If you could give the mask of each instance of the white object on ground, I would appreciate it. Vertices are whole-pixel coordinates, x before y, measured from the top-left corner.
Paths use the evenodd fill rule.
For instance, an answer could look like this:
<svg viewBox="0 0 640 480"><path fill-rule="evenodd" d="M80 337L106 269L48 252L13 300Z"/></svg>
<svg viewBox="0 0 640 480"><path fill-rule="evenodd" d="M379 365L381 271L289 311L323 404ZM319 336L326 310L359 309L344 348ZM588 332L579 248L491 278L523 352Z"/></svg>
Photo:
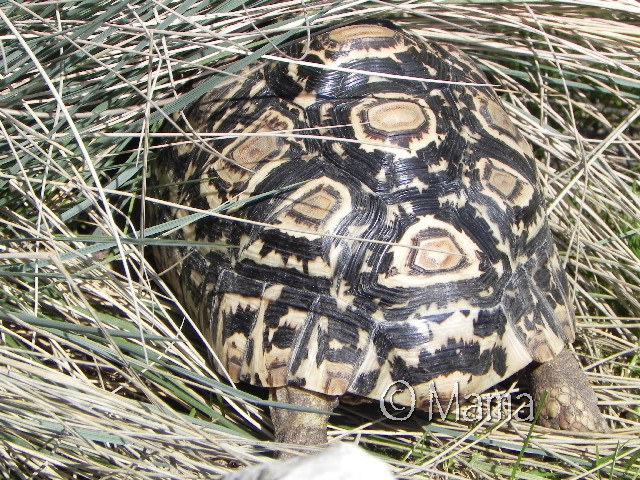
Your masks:
<svg viewBox="0 0 640 480"><path fill-rule="evenodd" d="M381 460L368 453L353 443L340 443L324 450L307 456L298 457L283 461L275 461L249 467L223 476L221 480L363 480L393 480L394 478L388 465Z"/></svg>

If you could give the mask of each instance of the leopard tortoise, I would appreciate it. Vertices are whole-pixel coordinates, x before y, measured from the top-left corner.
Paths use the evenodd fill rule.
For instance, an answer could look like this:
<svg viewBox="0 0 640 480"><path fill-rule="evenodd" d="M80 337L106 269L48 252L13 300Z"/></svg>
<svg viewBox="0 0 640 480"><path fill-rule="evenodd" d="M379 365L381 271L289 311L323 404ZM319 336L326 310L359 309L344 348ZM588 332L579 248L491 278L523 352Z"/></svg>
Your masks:
<svg viewBox="0 0 640 480"><path fill-rule="evenodd" d="M282 60L257 63L214 87L175 121L189 137L165 147L153 170L162 200L212 213L180 228L172 237L203 245L155 249L154 256L172 287L196 322L232 380L271 388L272 399L331 412L343 394L379 400L399 379L413 387L417 408L428 408L433 391L445 402L455 387L460 397L484 390L533 363L531 386L535 399L548 392L540 423L556 429L604 431L608 428L580 365L563 347L574 340L574 316L548 224L532 151L515 127L482 72L458 48L412 36L389 22L373 21L334 28L283 48ZM271 409L277 441L316 445L326 442L327 416L286 409ZM167 222L193 212L175 207L156 207L155 222ZM412 402L408 389L393 396L395 404Z"/></svg>

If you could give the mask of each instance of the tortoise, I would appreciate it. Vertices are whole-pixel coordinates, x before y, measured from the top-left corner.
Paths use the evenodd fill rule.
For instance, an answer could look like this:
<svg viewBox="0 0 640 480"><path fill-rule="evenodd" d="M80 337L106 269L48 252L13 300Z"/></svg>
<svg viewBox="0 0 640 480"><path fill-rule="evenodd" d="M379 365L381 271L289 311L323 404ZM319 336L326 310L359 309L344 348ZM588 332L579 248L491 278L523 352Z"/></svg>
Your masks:
<svg viewBox="0 0 640 480"><path fill-rule="evenodd" d="M364 21L329 29L283 47L282 59L258 62L215 86L176 119L177 125L191 138L165 146L152 172L162 198L176 207L155 207L155 222L167 222L190 214L178 205L211 212L171 233L173 238L191 241L190 246L154 249L155 259L232 380L270 388L273 400L331 412L340 397L351 396L380 400L397 381L407 382L414 394L417 408L426 408L434 391L445 402L455 386L459 395L479 393L532 364L531 389L537 402L549 393L539 421L555 429L604 431L608 428L578 361L563 347L575 340L575 322L566 281L545 215L545 204L532 150L515 126L483 73L468 56L453 46L421 39L386 21ZM277 441L320 445L327 441L327 415L284 409L271 409ZM410 404L408 389L393 396L394 404Z"/></svg>

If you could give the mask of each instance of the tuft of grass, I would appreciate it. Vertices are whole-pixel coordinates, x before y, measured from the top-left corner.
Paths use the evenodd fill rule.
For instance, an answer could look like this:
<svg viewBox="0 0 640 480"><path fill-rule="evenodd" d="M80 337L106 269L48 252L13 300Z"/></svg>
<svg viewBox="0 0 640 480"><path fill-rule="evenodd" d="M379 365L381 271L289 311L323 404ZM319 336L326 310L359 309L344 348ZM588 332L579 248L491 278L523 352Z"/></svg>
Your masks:
<svg viewBox="0 0 640 480"><path fill-rule="evenodd" d="M468 421L417 414L404 423L385 420L375 405L343 406L332 420L331 440L357 441L392 465L398 478L425 478L435 474L450 478L637 478L640 453L640 281L639 233L640 127L640 8L636 1L376 2L279 2L134 0L121 2L7 0L0 5L0 331L0 472L6 478L87 478L92 477L179 478L210 477L269 458L271 432L263 392L239 390L215 372L189 318L146 259L145 250L162 242L143 230L143 201L156 201L144 182L157 148L159 126L219 82L264 57L279 57L277 46L297 36L366 17L382 17L430 40L455 44L474 57L496 85L513 120L536 150L549 208L549 217L571 277L579 326L578 350L613 431L606 435L551 432L504 415ZM517 395L517 385L498 386L495 392ZM184 89L195 80L203 80L197 88Z"/></svg>

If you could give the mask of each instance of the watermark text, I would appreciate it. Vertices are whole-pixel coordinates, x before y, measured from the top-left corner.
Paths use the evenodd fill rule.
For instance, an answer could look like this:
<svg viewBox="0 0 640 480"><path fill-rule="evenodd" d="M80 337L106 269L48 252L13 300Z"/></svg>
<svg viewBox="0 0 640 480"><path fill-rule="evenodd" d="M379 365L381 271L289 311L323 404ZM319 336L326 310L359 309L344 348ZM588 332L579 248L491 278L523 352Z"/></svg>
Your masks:
<svg viewBox="0 0 640 480"><path fill-rule="evenodd" d="M520 393L514 396L504 393L488 393L484 394L472 393L467 394L460 398L458 383L454 383L450 392L437 391L435 384L431 385L427 394L419 396L409 383L403 380L398 380L390 385L379 400L381 412L386 418L396 421L404 421L411 417L416 408L425 411L431 422L437 414L443 420L452 416L457 420L476 422L484 420L492 420L499 421L506 417L521 421L533 421L535 413L533 397L526 393ZM517 401L512 406L512 397Z"/></svg>

